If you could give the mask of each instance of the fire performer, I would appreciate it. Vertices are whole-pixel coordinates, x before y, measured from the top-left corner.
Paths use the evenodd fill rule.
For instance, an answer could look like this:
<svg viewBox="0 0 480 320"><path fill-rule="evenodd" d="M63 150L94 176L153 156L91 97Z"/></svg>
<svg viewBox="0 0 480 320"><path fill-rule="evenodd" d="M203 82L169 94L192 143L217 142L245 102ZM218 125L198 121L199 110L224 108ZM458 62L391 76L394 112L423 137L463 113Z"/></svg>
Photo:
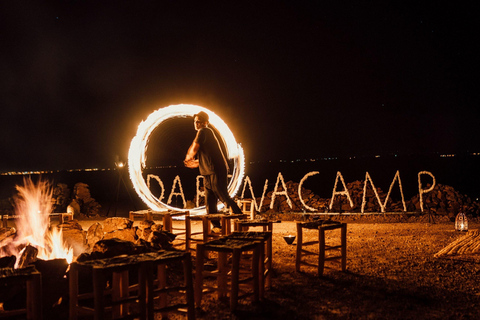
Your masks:
<svg viewBox="0 0 480 320"><path fill-rule="evenodd" d="M230 207L235 214L242 214L241 210L235 202L230 196L227 189L227 184L228 162L213 131L209 126L209 115L202 111L194 116L194 126L197 133L195 138L192 144L189 148L184 161L185 166L189 168L199 168L199 172L204 178L204 182L207 214L218 213L217 206L217 199L221 201L228 207ZM221 226L219 221L212 221L213 228L220 228Z"/></svg>

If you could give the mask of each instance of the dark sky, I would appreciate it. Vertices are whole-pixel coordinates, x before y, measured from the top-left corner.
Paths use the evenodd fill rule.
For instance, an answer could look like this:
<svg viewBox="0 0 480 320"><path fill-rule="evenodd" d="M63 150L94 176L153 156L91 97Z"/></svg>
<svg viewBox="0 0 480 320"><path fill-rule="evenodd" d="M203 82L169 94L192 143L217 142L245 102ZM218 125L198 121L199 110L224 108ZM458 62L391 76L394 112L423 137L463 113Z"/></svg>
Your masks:
<svg viewBox="0 0 480 320"><path fill-rule="evenodd" d="M159 107L182 103L197 104L210 109L223 118L245 149L248 160L288 159L389 153L450 152L480 152L478 74L479 40L477 11L467 5L456 2L419 1L391 3L387 1L287 1L64 1L5 0L0 2L0 122L1 144L0 171L111 167L117 155L125 159L138 124Z"/></svg>

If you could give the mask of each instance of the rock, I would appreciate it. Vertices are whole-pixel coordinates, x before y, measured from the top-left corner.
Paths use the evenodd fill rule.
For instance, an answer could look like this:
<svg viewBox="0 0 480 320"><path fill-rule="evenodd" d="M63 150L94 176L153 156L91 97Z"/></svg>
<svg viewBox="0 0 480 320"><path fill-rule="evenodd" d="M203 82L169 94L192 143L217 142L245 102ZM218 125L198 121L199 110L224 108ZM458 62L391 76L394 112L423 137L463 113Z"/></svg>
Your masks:
<svg viewBox="0 0 480 320"><path fill-rule="evenodd" d="M155 231L153 232L152 232L147 241L151 243L154 247L159 247L165 250L169 250L173 249L172 242L175 238L177 236L173 234L165 231Z"/></svg>
<svg viewBox="0 0 480 320"><path fill-rule="evenodd" d="M121 229L112 231L104 234L103 240L104 239L112 239L116 238L121 240L135 242L136 238L135 234L136 229L131 228L133 229Z"/></svg>
<svg viewBox="0 0 480 320"><path fill-rule="evenodd" d="M92 250L92 255L101 256L103 258L107 258L111 257L125 254L129 255L135 253L135 245L131 242L118 239L114 238L115 239L104 239L97 242L94 246Z"/></svg>
<svg viewBox="0 0 480 320"><path fill-rule="evenodd" d="M103 239L104 235L104 230L103 225L98 222L93 224L92 224L87 231L86 240L87 244L91 249L95 244L97 242Z"/></svg>
<svg viewBox="0 0 480 320"><path fill-rule="evenodd" d="M86 232L81 229L81 230L74 228L70 229L62 229L62 233L63 239L66 245L72 247L74 256L76 256L80 254L86 250L87 248L86 236Z"/></svg>
<svg viewBox="0 0 480 320"><path fill-rule="evenodd" d="M104 220L103 224L105 233L108 233L115 230L124 229L128 229L132 227L133 225L133 221L129 219L125 218L118 217L114 217L112 218L108 218Z"/></svg>

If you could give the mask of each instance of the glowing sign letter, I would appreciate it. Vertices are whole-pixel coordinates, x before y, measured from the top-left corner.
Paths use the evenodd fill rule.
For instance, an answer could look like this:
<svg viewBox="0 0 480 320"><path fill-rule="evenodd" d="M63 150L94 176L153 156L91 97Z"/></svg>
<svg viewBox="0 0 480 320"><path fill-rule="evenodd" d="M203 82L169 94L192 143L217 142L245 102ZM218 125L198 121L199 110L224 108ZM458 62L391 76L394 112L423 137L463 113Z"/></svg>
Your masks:
<svg viewBox="0 0 480 320"><path fill-rule="evenodd" d="M159 198L157 199L160 201L162 201L164 197L164 189L165 191L164 185L161 179L157 176L152 174L148 174L147 177L147 186L150 191L151 184L150 186L150 181L152 178L156 180L161 188L161 194Z"/></svg>
<svg viewBox="0 0 480 320"><path fill-rule="evenodd" d="M365 180L364 185L362 201L361 210L362 215L364 212L364 208L366 204L366 198L367 184L369 180L373 190L378 202L382 213L385 211L385 205L383 204L382 203L372 179L371 178L368 172L366 172Z"/></svg>
<svg viewBox="0 0 480 320"><path fill-rule="evenodd" d="M301 190L301 188L305 180L309 177L320 173L317 171L312 171L314 172L310 172L305 175L300 182L298 188L298 192L299 198L303 206L307 209L311 211L316 211L317 209L310 207L305 203L302 197Z"/></svg>
<svg viewBox="0 0 480 320"><path fill-rule="evenodd" d="M330 211L332 208L334 199L336 195L345 195L349 201L350 203L350 205L353 209L353 202L350 196L347 188L344 181L343 177L340 172L341 171L338 171L336 177L331 199L329 207ZM338 180L340 177L344 190L345 191L336 191Z"/></svg>
<svg viewBox="0 0 480 320"><path fill-rule="evenodd" d="M244 198L245 191L247 183L249 184L249 189L251 193L252 197L254 201L255 210L259 212L261 207L262 207L265 196L266 190L268 186L268 179L266 179L263 190L262 196L259 204L258 205L253 191L253 187L252 187L250 178L247 176L244 180L244 186L241 194L241 198Z"/></svg>
<svg viewBox="0 0 480 320"><path fill-rule="evenodd" d="M402 200L403 208L404 206L404 211L406 211L406 206L403 193L403 189L400 177L399 171L397 169L396 175L395 173L394 179L391 184L383 206L385 206L389 198L393 187L396 180L398 180L400 192Z"/></svg>
<svg viewBox="0 0 480 320"><path fill-rule="evenodd" d="M270 209L273 209L273 205L275 200L276 195L282 195L286 196L287 200L287 204L288 204L290 208L292 208L292 204L290 198L289 198L287 190L282 174L279 172L272 196L271 202L270 205ZM278 188L278 184L281 179L283 190L284 191L277 191Z"/></svg>
<svg viewBox="0 0 480 320"><path fill-rule="evenodd" d="M427 193L433 190L435 186L436 182L436 180L432 173L427 171L422 171L418 173L418 187L419 191L420 205L421 211L422 213L424 209L423 206L423 194ZM432 176L433 182L430 188L426 189L424 189L422 188L421 179L421 175L422 175L425 174Z"/></svg>
<svg viewBox="0 0 480 320"><path fill-rule="evenodd" d="M177 175L175 178L173 183L171 192L168 199L167 204L171 204L172 198L174 195L177 196L181 195L183 202L183 208L187 207L186 206L186 201L184 195L182 186L181 181L179 176ZM174 192L177 184L179 185L180 192Z"/></svg>

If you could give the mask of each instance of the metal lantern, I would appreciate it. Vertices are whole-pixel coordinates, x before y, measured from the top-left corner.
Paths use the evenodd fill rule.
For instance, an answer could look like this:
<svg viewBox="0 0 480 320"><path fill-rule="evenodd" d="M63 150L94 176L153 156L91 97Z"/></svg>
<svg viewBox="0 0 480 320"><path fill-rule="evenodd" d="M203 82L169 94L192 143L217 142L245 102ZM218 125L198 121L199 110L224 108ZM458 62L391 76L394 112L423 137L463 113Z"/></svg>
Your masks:
<svg viewBox="0 0 480 320"><path fill-rule="evenodd" d="M455 223L455 229L458 231L468 231L468 222L466 214L462 212L461 212L456 216Z"/></svg>

